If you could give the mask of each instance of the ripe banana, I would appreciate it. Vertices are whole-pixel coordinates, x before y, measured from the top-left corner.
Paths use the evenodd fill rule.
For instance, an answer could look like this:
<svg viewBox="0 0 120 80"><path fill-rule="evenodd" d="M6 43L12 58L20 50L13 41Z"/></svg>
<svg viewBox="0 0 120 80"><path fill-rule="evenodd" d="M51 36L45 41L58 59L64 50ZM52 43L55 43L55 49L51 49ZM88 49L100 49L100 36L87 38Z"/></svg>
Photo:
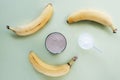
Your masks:
<svg viewBox="0 0 120 80"><path fill-rule="evenodd" d="M73 63L76 61L77 57L73 57L68 63L61 65L56 65L58 66L48 64L43 61L39 58L38 57L32 50L29 55L29 59L34 68L39 72L45 75L53 77L57 77L62 76L68 73Z"/></svg>
<svg viewBox="0 0 120 80"><path fill-rule="evenodd" d="M32 34L36 32L44 26L50 19L53 13L53 7L51 3L49 3L44 9L42 13L41 12L40 16L37 17L39 18L37 18L28 24L23 26L15 27L7 26L8 29L11 30L17 34L17 35L22 36L26 36Z"/></svg>
<svg viewBox="0 0 120 80"><path fill-rule="evenodd" d="M77 11L73 13L69 16L68 17L67 22L70 23L81 21L86 20L94 21L95 22L102 24L102 25L110 27L112 29L113 33L116 33L117 28L114 26L112 20L110 16L105 13L104 12L92 9L82 9L84 10Z"/></svg>

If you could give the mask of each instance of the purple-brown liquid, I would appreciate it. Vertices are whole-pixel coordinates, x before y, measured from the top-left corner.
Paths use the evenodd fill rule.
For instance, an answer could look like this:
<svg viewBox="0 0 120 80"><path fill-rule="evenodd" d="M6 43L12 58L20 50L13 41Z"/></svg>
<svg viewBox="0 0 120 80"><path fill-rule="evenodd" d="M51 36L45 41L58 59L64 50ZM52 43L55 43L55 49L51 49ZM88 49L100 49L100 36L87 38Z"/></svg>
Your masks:
<svg viewBox="0 0 120 80"><path fill-rule="evenodd" d="M66 41L65 37L60 33L56 32L49 34L46 39L46 44L45 42L46 46L46 47L48 50L49 51L52 53L56 54L57 53L61 53L66 47L67 42Z"/></svg>

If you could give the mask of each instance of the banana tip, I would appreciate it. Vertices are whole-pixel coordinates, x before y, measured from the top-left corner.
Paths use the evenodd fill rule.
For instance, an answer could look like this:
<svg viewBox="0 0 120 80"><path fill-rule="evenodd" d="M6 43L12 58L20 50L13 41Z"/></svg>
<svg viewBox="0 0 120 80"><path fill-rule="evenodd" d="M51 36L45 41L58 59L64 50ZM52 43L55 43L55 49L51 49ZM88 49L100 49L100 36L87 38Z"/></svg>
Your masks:
<svg viewBox="0 0 120 80"><path fill-rule="evenodd" d="M33 53L32 49L30 52L29 50L29 54L32 54Z"/></svg>
<svg viewBox="0 0 120 80"><path fill-rule="evenodd" d="M73 61L75 61L79 58L76 56L75 56L73 57Z"/></svg>
<svg viewBox="0 0 120 80"><path fill-rule="evenodd" d="M117 31L117 29L115 29L114 28L113 33L116 33Z"/></svg>
<svg viewBox="0 0 120 80"><path fill-rule="evenodd" d="M7 27L6 25L7 29L10 29L10 26L7 25Z"/></svg>
<svg viewBox="0 0 120 80"><path fill-rule="evenodd" d="M48 3L48 5L52 5L52 3Z"/></svg>
<svg viewBox="0 0 120 80"><path fill-rule="evenodd" d="M66 21L68 23L69 23L67 19Z"/></svg>
<svg viewBox="0 0 120 80"><path fill-rule="evenodd" d="M67 20L66 21L69 25L70 22Z"/></svg>

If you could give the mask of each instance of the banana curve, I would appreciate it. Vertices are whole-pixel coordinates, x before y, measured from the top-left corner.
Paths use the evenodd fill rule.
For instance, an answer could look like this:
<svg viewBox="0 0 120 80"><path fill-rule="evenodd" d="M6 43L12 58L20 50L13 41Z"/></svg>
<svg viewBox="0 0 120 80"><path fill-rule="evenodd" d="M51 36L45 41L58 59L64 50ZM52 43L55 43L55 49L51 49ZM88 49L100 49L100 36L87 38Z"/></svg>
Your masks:
<svg viewBox="0 0 120 80"><path fill-rule="evenodd" d="M71 65L75 62L77 58L72 58L69 62L68 61L69 65L67 64L59 65L53 66L55 65L50 65L44 62L39 58L37 56L34 52L31 51L29 55L29 59L35 69L39 72L45 75L53 77L56 77L64 75L68 73L71 67Z"/></svg>
<svg viewBox="0 0 120 80"><path fill-rule="evenodd" d="M49 3L44 9L42 13L41 12L40 16L37 16L39 17L28 24L22 26L16 27L7 26L7 30L8 29L14 32L18 35L20 36L24 36L32 34L36 32L40 29L49 21L52 16L53 12L53 7L51 3Z"/></svg>
<svg viewBox="0 0 120 80"><path fill-rule="evenodd" d="M72 23L85 20L88 20L96 22L102 24L102 25L110 27L112 29L113 33L116 33L117 29L113 24L113 22L111 16L110 16L107 14L101 11L96 10L92 9L85 9L78 11L74 12L70 15L69 15L67 19L67 23Z"/></svg>

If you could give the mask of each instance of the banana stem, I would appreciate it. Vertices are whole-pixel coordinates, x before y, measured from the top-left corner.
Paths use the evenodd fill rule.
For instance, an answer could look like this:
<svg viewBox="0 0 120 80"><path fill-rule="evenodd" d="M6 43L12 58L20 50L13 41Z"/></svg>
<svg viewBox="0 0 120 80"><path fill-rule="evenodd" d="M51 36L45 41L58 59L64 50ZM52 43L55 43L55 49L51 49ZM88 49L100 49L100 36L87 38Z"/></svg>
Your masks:
<svg viewBox="0 0 120 80"><path fill-rule="evenodd" d="M76 56L74 56L67 64L71 67L73 63L77 60L78 57Z"/></svg>
<svg viewBox="0 0 120 80"><path fill-rule="evenodd" d="M13 32L17 32L15 30L10 28L11 27L7 25L7 27L6 25L7 29L12 30Z"/></svg>

